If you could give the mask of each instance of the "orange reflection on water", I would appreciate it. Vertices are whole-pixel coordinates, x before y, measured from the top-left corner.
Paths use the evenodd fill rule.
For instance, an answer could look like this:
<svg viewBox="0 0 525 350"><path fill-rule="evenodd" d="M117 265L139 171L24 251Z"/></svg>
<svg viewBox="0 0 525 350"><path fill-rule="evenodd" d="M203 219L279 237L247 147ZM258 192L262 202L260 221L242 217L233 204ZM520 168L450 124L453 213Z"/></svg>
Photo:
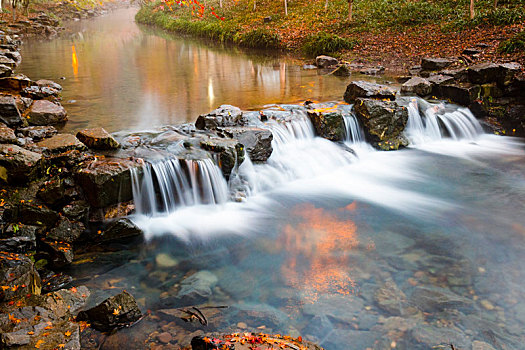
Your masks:
<svg viewBox="0 0 525 350"><path fill-rule="evenodd" d="M74 45L72 45L72 61L73 73L76 78L78 75L78 61L76 51L76 49Z"/></svg>
<svg viewBox="0 0 525 350"><path fill-rule="evenodd" d="M312 204L298 206L292 211L291 215L300 219L295 225L289 224L285 227L281 245L287 252L287 258L283 265L281 272L287 284L304 293L303 298L308 302L313 303L323 294L337 294L346 295L355 293L355 283L349 274L349 264L347 252L358 245L357 228L354 222L348 219L343 220L321 208L315 208ZM344 209L351 211L356 210L356 204L352 203Z"/></svg>

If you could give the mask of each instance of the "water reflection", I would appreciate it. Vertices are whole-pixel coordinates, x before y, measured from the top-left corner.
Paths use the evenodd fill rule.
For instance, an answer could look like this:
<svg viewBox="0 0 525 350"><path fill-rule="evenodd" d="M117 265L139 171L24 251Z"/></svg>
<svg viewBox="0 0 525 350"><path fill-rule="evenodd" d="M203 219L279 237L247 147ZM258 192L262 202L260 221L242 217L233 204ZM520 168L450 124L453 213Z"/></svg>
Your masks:
<svg viewBox="0 0 525 350"><path fill-rule="evenodd" d="M137 9L130 8L117 11L100 18L72 23L68 32L58 39L51 41L27 41L22 48L23 62L19 71L33 78L58 79L63 76L67 79L60 81L64 88L63 97L64 104L70 115L70 121L65 127L65 131L73 131L79 128L100 126L112 131L125 129L134 130L160 125L194 121L198 115L209 111L221 104L232 104L244 108L255 108L266 104L300 102L306 99L323 100L340 100L348 81L334 76L322 76L315 70L303 70L301 66L286 58L273 56L266 53L248 55L236 49L213 47L204 43L173 36L148 28L139 28L132 19Z"/></svg>
<svg viewBox="0 0 525 350"><path fill-rule="evenodd" d="M357 237L357 226L352 220L339 218L334 214L322 208L317 208L311 204L302 204L291 210L290 215L294 219L294 223L287 224L283 231L283 235L277 245L286 251L287 258L281 268L281 273L286 284L301 292L304 303L314 303L323 295L331 295L335 294L346 295L355 294L355 283L351 277L351 271L348 254L359 244ZM354 203L348 207L353 210L357 204Z"/></svg>

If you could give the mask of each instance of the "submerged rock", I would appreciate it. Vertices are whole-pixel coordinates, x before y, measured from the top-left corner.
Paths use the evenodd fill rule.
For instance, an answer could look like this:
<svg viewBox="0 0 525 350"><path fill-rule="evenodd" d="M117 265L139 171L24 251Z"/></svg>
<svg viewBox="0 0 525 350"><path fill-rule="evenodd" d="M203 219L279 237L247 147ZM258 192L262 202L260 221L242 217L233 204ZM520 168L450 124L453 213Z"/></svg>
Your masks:
<svg viewBox="0 0 525 350"><path fill-rule="evenodd" d="M80 312L77 317L77 320L89 322L93 328L102 331L110 331L114 329L129 326L141 318L142 314L133 296L126 291L123 292L107 299L100 304L88 310Z"/></svg>
<svg viewBox="0 0 525 350"><path fill-rule="evenodd" d="M177 294L177 298L182 303L186 305L197 304L206 301L212 294L212 290L216 285L219 279L214 274L206 270L202 270L188 277L181 281L181 288Z"/></svg>
<svg viewBox="0 0 525 350"><path fill-rule="evenodd" d="M354 109L363 126L370 139L374 142L376 147L378 142L391 142L387 149L397 149L397 147L404 145L402 134L408 119L408 112L406 107L400 106L395 101L382 101L370 99L358 98L354 105Z"/></svg>
<svg viewBox="0 0 525 350"><path fill-rule="evenodd" d="M0 144L0 180L13 184L27 182L33 179L38 173L40 168L40 164L42 156L38 153L32 152L15 145L4 144Z"/></svg>
<svg viewBox="0 0 525 350"><path fill-rule="evenodd" d="M108 133L105 129L101 128L94 128L90 129L85 129L78 132L76 136L83 143L88 147L93 149L108 150L116 149L120 147L120 144L114 139L112 135Z"/></svg>
<svg viewBox="0 0 525 350"><path fill-rule="evenodd" d="M432 312L441 311L447 308L463 308L472 306L472 301L454 293L446 289L435 287L417 287L411 295L410 302L421 310L427 312Z"/></svg>
<svg viewBox="0 0 525 350"><path fill-rule="evenodd" d="M364 81L354 81L348 85L344 95L344 100L348 103L353 103L356 99L361 97L393 100L395 99L396 91L388 86L384 85L377 84Z"/></svg>
<svg viewBox="0 0 525 350"><path fill-rule="evenodd" d="M61 106L47 100L36 100L31 107L28 115L27 119L30 125L41 126L58 124L67 121L67 114L65 109Z"/></svg>

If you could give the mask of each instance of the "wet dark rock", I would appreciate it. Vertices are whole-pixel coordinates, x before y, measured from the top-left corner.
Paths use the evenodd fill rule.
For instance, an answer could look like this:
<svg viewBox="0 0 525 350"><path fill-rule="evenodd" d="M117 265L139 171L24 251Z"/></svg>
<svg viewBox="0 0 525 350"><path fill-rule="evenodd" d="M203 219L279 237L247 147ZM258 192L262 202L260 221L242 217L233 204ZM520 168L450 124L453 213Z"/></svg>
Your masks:
<svg viewBox="0 0 525 350"><path fill-rule="evenodd" d="M72 193L68 189L69 187L66 180L58 178L58 179L46 181L40 188L37 194L38 198L39 198L47 204L53 206L59 204L68 202L72 199L70 195Z"/></svg>
<svg viewBox="0 0 525 350"><path fill-rule="evenodd" d="M405 127L408 119L408 113L406 107L400 106L395 101L384 101L369 99L358 98L354 104L354 108L356 115L360 120L369 138L377 147L377 143L389 141L388 149L395 149L405 143L401 134Z"/></svg>
<svg viewBox="0 0 525 350"><path fill-rule="evenodd" d="M12 75L13 71L13 69L12 68L2 64L0 64L0 78L8 77Z"/></svg>
<svg viewBox="0 0 525 350"><path fill-rule="evenodd" d="M459 83L461 84L447 85L440 85L440 97L444 98L464 106L468 106L480 97L481 87L478 85L473 85L466 83Z"/></svg>
<svg viewBox="0 0 525 350"><path fill-rule="evenodd" d="M5 56L0 54L0 64L12 68L10 69L15 69L17 66L18 65L16 61L11 58Z"/></svg>
<svg viewBox="0 0 525 350"><path fill-rule="evenodd" d="M84 167L95 159L93 155L77 149L75 149L62 152L57 154L46 151L44 154L44 161L47 167L51 167L50 171L54 171L57 167L63 171L74 173ZM86 147L82 144L78 146L84 148Z"/></svg>
<svg viewBox="0 0 525 350"><path fill-rule="evenodd" d="M74 253L71 244L64 242L56 240L52 240L44 239L42 242L42 249L48 252L49 256L49 263L55 268L63 268L69 265L73 262L74 257Z"/></svg>
<svg viewBox="0 0 525 350"><path fill-rule="evenodd" d="M5 237L16 237L28 239L32 241L36 240L37 233L42 229L38 226L26 225L17 223L15 224L11 224L4 228L4 233L3 231Z"/></svg>
<svg viewBox="0 0 525 350"><path fill-rule="evenodd" d="M91 205L97 208L101 208L121 202L133 199L131 183L131 168L143 167L143 163L131 160L113 158L105 158L105 159L93 161L86 167L80 170L77 175L77 180L83 190L87 200Z"/></svg>
<svg viewBox="0 0 525 350"><path fill-rule="evenodd" d="M331 74L342 77L347 77L351 75L351 69L349 65L344 63L337 66L337 67Z"/></svg>
<svg viewBox="0 0 525 350"><path fill-rule="evenodd" d="M231 127L229 128L219 128L219 132L226 137L238 140L245 148L248 153L251 160L255 162L265 162L271 155L273 150L271 144L274 136L270 130L253 127Z"/></svg>
<svg viewBox="0 0 525 350"><path fill-rule="evenodd" d="M345 134L345 129L344 118L341 110L334 109L330 108L326 109L308 109L308 115L313 125L317 135L332 141L340 141L344 140Z"/></svg>
<svg viewBox="0 0 525 350"><path fill-rule="evenodd" d="M39 173L41 158L42 158L41 154L35 153L15 145L4 144L0 144L0 180L14 184L27 182L33 179Z"/></svg>
<svg viewBox="0 0 525 350"><path fill-rule="evenodd" d="M468 67L468 77L470 82L474 84L483 84L497 81L499 77L500 71L500 65L493 63L483 63L475 65Z"/></svg>
<svg viewBox="0 0 525 350"><path fill-rule="evenodd" d="M432 312L441 311L448 308L466 308L471 307L472 301L443 288L433 287L417 287L412 294L409 302L424 312Z"/></svg>
<svg viewBox="0 0 525 350"><path fill-rule="evenodd" d="M374 293L374 300L378 307L382 309L392 315L396 316L403 315L407 305L407 301L406 296L393 280L388 280Z"/></svg>
<svg viewBox="0 0 525 350"><path fill-rule="evenodd" d="M78 239L84 231L85 227L82 223L71 221L66 218L61 218L57 226L50 230L46 238L47 240L54 241L59 241L69 243L71 244L78 240Z"/></svg>
<svg viewBox="0 0 525 350"><path fill-rule="evenodd" d="M107 299L100 304L88 310L82 311L77 315L77 320L81 320L88 321L91 325L94 328L101 331L110 331L117 328L128 326L137 321L143 316L133 296L126 291Z"/></svg>
<svg viewBox="0 0 525 350"><path fill-rule="evenodd" d="M453 61L448 59L442 58L423 58L421 61L421 66L423 70L428 71L436 71L441 70L449 66L453 63Z"/></svg>
<svg viewBox="0 0 525 350"><path fill-rule="evenodd" d="M41 286L41 280L32 262L27 256L20 254L4 252L0 252L0 286L6 286L10 288L0 288L0 301L6 301L21 297L30 294L40 294Z"/></svg>
<svg viewBox="0 0 525 350"><path fill-rule="evenodd" d="M432 91L432 85L427 79L419 77L413 77L401 86L401 93L405 95L417 95L423 97L430 95Z"/></svg>
<svg viewBox="0 0 525 350"><path fill-rule="evenodd" d="M364 81L354 81L348 85L344 95L344 100L348 103L353 103L358 98L362 97L394 100L396 94L395 90L387 86L368 82Z"/></svg>
<svg viewBox="0 0 525 350"><path fill-rule="evenodd" d="M370 75L374 76L383 74L385 71L385 67L381 66L376 66L378 67L368 67L360 70L360 72L361 74Z"/></svg>
<svg viewBox="0 0 525 350"><path fill-rule="evenodd" d="M42 87L49 87L54 89L58 91L62 91L62 86L54 81L42 79L37 81L36 82L37 86Z"/></svg>
<svg viewBox="0 0 525 350"><path fill-rule="evenodd" d="M320 68L328 68L333 67L339 64L339 62L336 58L329 56L323 55L321 55L316 57L316 66Z"/></svg>
<svg viewBox="0 0 525 350"><path fill-rule="evenodd" d="M314 304L303 304L303 311L304 315L317 316L325 315L333 322L352 323L355 318L365 307L364 300L356 296L340 295L322 295Z"/></svg>
<svg viewBox="0 0 525 350"><path fill-rule="evenodd" d="M41 278L42 284L42 293L48 293L57 291L64 288L68 286L73 282L73 278L67 274L61 273L56 273L52 271L48 270L40 270L39 268L39 273Z"/></svg>
<svg viewBox="0 0 525 350"><path fill-rule="evenodd" d="M507 63L499 64L500 71L497 82L500 87L507 87L511 85L519 80L518 76L522 73L522 81L523 79L523 67L519 63L513 62ZM521 89L517 89L522 95L525 88L522 83ZM512 93L512 88L511 91Z"/></svg>
<svg viewBox="0 0 525 350"><path fill-rule="evenodd" d="M114 139L112 135L102 128L94 128L90 129L85 129L78 132L76 136L83 143L88 147L93 149L108 150L116 149L120 147L120 144Z"/></svg>
<svg viewBox="0 0 525 350"><path fill-rule="evenodd" d="M216 286L218 279L216 275L206 270L202 270L188 277L181 281L181 287L176 297L180 300L180 303L187 305L197 304L208 300L212 293L212 289Z"/></svg>
<svg viewBox="0 0 525 350"><path fill-rule="evenodd" d="M17 74L12 76L0 78L0 89L7 90L13 90L11 91L19 92L35 83L28 78L28 77L22 74Z"/></svg>
<svg viewBox="0 0 525 350"><path fill-rule="evenodd" d="M47 151L51 153L60 153L72 150L77 150L81 151L86 149L85 145L78 140L74 135L70 134L57 134L49 138L45 139L37 143L36 146Z"/></svg>
<svg viewBox="0 0 525 350"><path fill-rule="evenodd" d="M244 160L245 150L243 145L239 141L232 139L214 138L208 138L200 140L200 147L205 150L216 154L218 158L218 163L224 175L228 178L235 166L239 166Z"/></svg>
<svg viewBox="0 0 525 350"><path fill-rule="evenodd" d="M229 105L221 105L220 107L213 111L205 115L202 115L198 117L195 123L196 128L203 130L212 130L218 127L222 127L243 126L247 124L247 122L243 116L243 112L237 107Z"/></svg>
<svg viewBox="0 0 525 350"><path fill-rule="evenodd" d="M66 217L71 220L80 222L84 223L87 222L89 211L89 205L86 201L82 200L77 200L79 201L74 201L64 207L63 207L62 211Z"/></svg>
<svg viewBox="0 0 525 350"><path fill-rule="evenodd" d="M11 238L0 239L0 251L6 252L17 253L28 253L36 250L36 241L34 238L26 237L9 237Z"/></svg>
<svg viewBox="0 0 525 350"><path fill-rule="evenodd" d="M23 121L15 100L12 96L6 95L8 96L0 96L0 122L12 127L17 126L23 124Z"/></svg>
<svg viewBox="0 0 525 350"><path fill-rule="evenodd" d="M52 125L61 123L67 121L67 114L65 109L61 106L47 100L36 100L31 107L27 118L30 125L42 126L47 125Z"/></svg>
<svg viewBox="0 0 525 350"><path fill-rule="evenodd" d="M15 144L17 141L17 139L13 129L10 128L1 123L0 124L0 144L6 143L9 144Z"/></svg>
<svg viewBox="0 0 525 350"><path fill-rule="evenodd" d="M417 76L421 73L422 69L421 65L414 65L408 69L408 74L411 76Z"/></svg>
<svg viewBox="0 0 525 350"><path fill-rule="evenodd" d="M128 240L131 238L138 237L142 236L143 232L132 222L128 219L123 218L118 220L112 224L97 237L98 240L107 241L124 240Z"/></svg>
<svg viewBox="0 0 525 350"><path fill-rule="evenodd" d="M454 78L450 76L441 74L437 74L429 76L427 80L432 84L435 85L440 85L452 83L454 80Z"/></svg>
<svg viewBox="0 0 525 350"><path fill-rule="evenodd" d="M57 98L61 92L57 90L50 87L42 87L34 85L29 87L25 88L21 91L21 95L25 97L30 98L34 100L39 100Z"/></svg>
<svg viewBox="0 0 525 350"><path fill-rule="evenodd" d="M471 342L467 336L462 331L457 328L440 328L422 324L417 326L411 330L410 335L414 343L423 345L426 348L430 348L445 347L450 348L451 343L456 349L470 349Z"/></svg>

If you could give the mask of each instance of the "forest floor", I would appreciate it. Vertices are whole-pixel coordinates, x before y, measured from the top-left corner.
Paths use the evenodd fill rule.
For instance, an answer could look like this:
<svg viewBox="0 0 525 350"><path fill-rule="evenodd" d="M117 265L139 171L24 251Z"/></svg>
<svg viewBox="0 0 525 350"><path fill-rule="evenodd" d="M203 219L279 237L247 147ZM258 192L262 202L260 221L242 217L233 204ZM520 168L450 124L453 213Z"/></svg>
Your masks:
<svg viewBox="0 0 525 350"><path fill-rule="evenodd" d="M331 54L351 62L385 66L388 70L400 72L420 61L421 57L460 57L471 63L477 61L507 62L516 61L525 64L525 0L503 0L495 9L493 0L477 0L476 17L470 21L467 0L406 0L400 1L378 0L362 0L354 2L352 22L348 20L348 0L296 0L288 1L288 15L284 13L284 1L266 0L256 0L256 7L254 11L254 0L223 0L222 8L212 0L204 4L173 0L167 0L149 6L155 11L162 12L172 20L200 25L206 31L200 34L216 40L229 39L233 40L241 34L255 33L237 41L246 46L257 46L257 39L263 39L261 46L272 47L277 40L280 48L296 50L308 58L321 53ZM463 50L475 47L482 52L476 55L464 56ZM509 39L513 40L505 48L501 44ZM272 43L264 43L269 38L273 39ZM166 29L170 29L168 24L164 22Z"/></svg>

